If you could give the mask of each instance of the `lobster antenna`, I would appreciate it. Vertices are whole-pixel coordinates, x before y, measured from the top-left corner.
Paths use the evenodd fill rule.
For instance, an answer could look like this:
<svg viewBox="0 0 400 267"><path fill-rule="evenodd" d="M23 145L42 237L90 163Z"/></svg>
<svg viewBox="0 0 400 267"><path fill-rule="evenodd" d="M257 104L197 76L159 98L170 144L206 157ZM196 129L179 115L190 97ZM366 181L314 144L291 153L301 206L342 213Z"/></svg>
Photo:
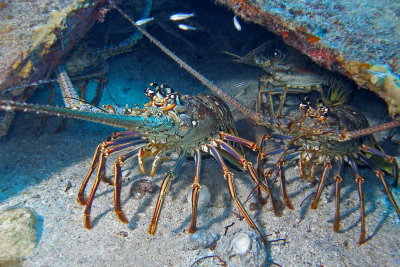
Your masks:
<svg viewBox="0 0 400 267"><path fill-rule="evenodd" d="M37 86L43 84L51 83L59 81L56 79L50 79L48 80L40 80L33 82L17 86L13 87L9 87L1 90L0 93L0 94L4 94L8 92L20 89L26 88L32 86Z"/></svg>
<svg viewBox="0 0 400 267"><path fill-rule="evenodd" d="M400 120L394 120L389 122L374 126L363 129L351 131L346 134L345 133L345 138L348 140L363 136L372 134L378 132L386 130L397 127L400 127Z"/></svg>

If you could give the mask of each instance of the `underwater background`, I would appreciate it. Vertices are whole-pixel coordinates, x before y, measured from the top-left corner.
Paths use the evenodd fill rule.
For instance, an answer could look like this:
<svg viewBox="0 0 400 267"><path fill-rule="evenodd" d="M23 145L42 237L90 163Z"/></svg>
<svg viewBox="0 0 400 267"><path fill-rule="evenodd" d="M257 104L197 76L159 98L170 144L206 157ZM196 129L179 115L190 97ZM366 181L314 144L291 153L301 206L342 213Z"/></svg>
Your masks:
<svg viewBox="0 0 400 267"><path fill-rule="evenodd" d="M119 222L113 212L113 187L104 183L100 184L92 209L93 229L88 230L83 227L83 207L76 202L77 192L88 170L95 148L112 133L119 129L90 122L46 116L30 113L18 112L6 136L0 138L0 213L19 208L29 208L27 215L33 218L27 225L35 235L25 249L15 249L15 254L4 252L9 244L0 244L0 266L214 266L229 261L230 266L240 266L245 262L254 266L376 266L400 266L400 229L399 220L379 181L369 168L361 168L360 172L364 180L367 240L362 246L357 244L360 228L358 192L351 169L345 167L341 199L341 231L335 234L332 229L334 214L334 179L327 178L319 209L310 210L311 196L316 190L316 185L300 179L296 164L289 164L286 170L288 193L294 205L294 210L284 209L281 217L275 217L269 205L254 208L254 186L247 173L234 171L238 195L243 201L252 196L245 206L256 223L269 240L278 240L265 246L255 247L249 259L235 255L230 246L235 233L250 231L247 222L240 217L232 200L222 173L215 160L204 159L201 181L211 191L210 201L199 210L198 221L199 234L193 237L186 232L191 218L191 205L188 200L194 174L194 161L187 160L170 187L160 218L157 235L151 236L147 232L158 193L140 193L137 188L139 179L153 180L159 187L164 175L173 165L176 155L171 155L172 160L163 162L154 177L140 174L136 159L127 162L123 167L122 205L129 219L128 226ZM266 57L280 53L295 53L295 58L316 67L300 53L286 46L282 40L266 28L242 19L226 7L211 1L194 1L120 1L121 8L137 21L141 18L154 17L143 26L161 42L202 74L250 108L255 109L260 76L266 71L254 65L235 62L238 58L228 53L244 57L261 45L267 43ZM210 91L144 37L123 17L116 10L106 10L105 17L95 24L59 63L65 67L75 87L85 94L85 99L99 106L106 104L121 106L137 104L141 107L149 101L144 92L151 82L166 83L182 95L210 94ZM374 126L389 119L386 102L370 91L361 88L356 90L350 105L356 107ZM57 82L39 85L27 102L63 106L62 98ZM240 137L258 141L268 130L253 123L231 106ZM386 142L387 131L374 135L387 154L400 158L399 134L395 132L392 140ZM319 96L315 91L307 94L289 94L283 116L292 116L298 112L298 105L306 95L315 100ZM172 21L169 16L179 13L191 14L195 15L181 21ZM107 166L107 174L111 176L115 157L110 157ZM14 219L4 219L0 224L0 231L6 232L6 222L12 224ZM391 187L395 199L399 202L400 189ZM256 156L247 150L245 157L254 162ZM271 141L270 149L279 147L280 142ZM252 4L261 4L256 1L236 1ZM194 28L182 30L183 24ZM393 178L386 178L389 184L393 184ZM9 2L0 1L0 8ZM55 74L49 74L49 79L55 79ZM357 84L348 81L355 89ZM313 1L316 5L325 1ZM201 258L216 255L221 257Z"/></svg>

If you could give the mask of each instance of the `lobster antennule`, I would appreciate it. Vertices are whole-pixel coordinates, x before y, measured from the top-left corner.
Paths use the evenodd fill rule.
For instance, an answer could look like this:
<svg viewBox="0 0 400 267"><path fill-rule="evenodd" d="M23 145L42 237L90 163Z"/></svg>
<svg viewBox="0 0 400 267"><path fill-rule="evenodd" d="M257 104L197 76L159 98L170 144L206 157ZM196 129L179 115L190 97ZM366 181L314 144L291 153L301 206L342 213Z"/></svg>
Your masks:
<svg viewBox="0 0 400 267"><path fill-rule="evenodd" d="M130 130L151 129L156 127L159 128L170 128L174 126L174 121L167 116L147 116L149 117L141 116L123 115L101 112L97 112L85 111L53 106L47 106L9 101L0 100L0 109L5 110L11 110L18 111L16 110L35 112L43 114L55 115L83 120L90 121L125 129Z"/></svg>
<svg viewBox="0 0 400 267"><path fill-rule="evenodd" d="M67 108L71 108L79 105L79 98L77 93L72 84L72 83L65 70L62 66L60 66L57 71L58 72L57 79L62 90L62 92L64 103Z"/></svg>

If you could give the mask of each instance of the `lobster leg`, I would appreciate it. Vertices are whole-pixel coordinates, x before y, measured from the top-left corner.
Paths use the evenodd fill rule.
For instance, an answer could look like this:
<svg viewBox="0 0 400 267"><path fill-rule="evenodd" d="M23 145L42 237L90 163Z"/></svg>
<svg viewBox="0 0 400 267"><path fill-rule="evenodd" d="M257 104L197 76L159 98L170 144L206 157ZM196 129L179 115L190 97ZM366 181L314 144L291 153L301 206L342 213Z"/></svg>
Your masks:
<svg viewBox="0 0 400 267"><path fill-rule="evenodd" d="M92 162L83 182L78 193L77 201L82 205L87 205L87 200L85 196L85 190L88 182L95 169L98 167L99 160L99 156L102 150L106 149L110 147L127 143L140 139L137 132L127 131L125 132L119 132L115 133L109 137L106 141L100 144L96 149L93 157ZM108 141L119 137L129 137L129 136L133 137L129 139L116 140ZM109 154L117 150L112 151L108 150L106 154ZM99 167L103 168L102 166Z"/></svg>
<svg viewBox="0 0 400 267"><path fill-rule="evenodd" d="M355 181L357 182L359 198L360 205L361 225L361 231L359 240L359 244L363 244L366 240L365 235L366 235L365 226L365 210L364 203L363 184L364 180L361 176L355 161L353 157L349 157L349 162L353 170L355 177Z"/></svg>
<svg viewBox="0 0 400 267"><path fill-rule="evenodd" d="M152 177L155 175L156 169L161 163L162 159L164 155L164 153L160 150L158 151L157 152L154 157L154 161L153 161L149 175Z"/></svg>
<svg viewBox="0 0 400 267"><path fill-rule="evenodd" d="M237 136L223 132L219 132L219 134L222 140L231 141L245 146L251 150L257 152L259 152L260 148L256 143L250 141L243 138L241 138Z"/></svg>
<svg viewBox="0 0 400 267"><path fill-rule="evenodd" d="M145 148L141 148L139 151L138 160L138 162L140 170L141 173L144 174L146 173L146 171L144 163L145 158L151 155L151 151L149 149Z"/></svg>
<svg viewBox="0 0 400 267"><path fill-rule="evenodd" d="M104 182L108 183L109 185L113 185L113 181L109 179L106 178L106 170L105 161L108 156L109 155L116 152L119 152L126 149L130 149L132 145L136 144L136 142L140 142L141 138L137 132L133 132L133 134L128 138L123 138L125 139L107 141L103 143L103 149L105 153L104 165L99 167L103 168L101 174L101 180Z"/></svg>
<svg viewBox="0 0 400 267"><path fill-rule="evenodd" d="M327 161L326 161L324 165L325 165L324 170L318 185L318 189L311 204L311 209L317 209L320 199L322 192L324 182L328 174L328 170L333 167L332 166L329 160Z"/></svg>
<svg viewBox="0 0 400 267"><path fill-rule="evenodd" d="M368 152L375 155L379 156L385 159L390 163L392 163L392 172L394 176L395 182L394 184L395 188L398 184L399 178L399 168L397 163L394 157L387 155L381 151L377 149L369 147L365 145L362 145L361 147L363 152Z"/></svg>
<svg viewBox="0 0 400 267"><path fill-rule="evenodd" d="M258 159L262 151L262 148L255 143L245 139L223 132L219 132L220 136L222 140L231 141L245 146L253 151L257 152L258 156ZM268 180L265 179L263 172L262 167L259 167L260 165L259 161L257 161L257 176L259 177L263 177L266 182L267 188L268 186L268 191L271 192L270 196L272 201L273 201L274 201L272 197L272 191ZM260 189L257 185L257 191L261 204L265 204L266 202L262 197L260 190ZM273 202L272 202L275 215L279 217L278 212L275 205L277 203Z"/></svg>
<svg viewBox="0 0 400 267"><path fill-rule="evenodd" d="M96 180L95 181L88 199L84 213L84 222L85 228L90 229L91 229L91 220L90 218L91 208L96 191L104 173L105 165L106 158L109 153L120 151L122 150L142 143L142 144L146 141L138 141L134 143L129 143L125 145L118 146L118 148L111 152L105 150L107 150L108 149L103 149L100 151L98 167ZM118 185L114 184L115 188L116 191L118 186ZM119 188L118 190L118 194L121 194L120 193Z"/></svg>
<svg viewBox="0 0 400 267"><path fill-rule="evenodd" d="M272 186L269 185L270 177L269 175L265 175L264 170L264 165L268 156L283 152L285 150L283 149L278 149L271 152L265 153L264 151L265 143L273 137L269 134L265 134L262 138L260 144L260 148L257 157L257 164L256 162L257 169L257 173L258 177L262 177L271 192L271 197L272 195ZM275 216L280 217L281 215L277 207L277 201L273 198L271 198L272 203L272 207L274 211Z"/></svg>
<svg viewBox="0 0 400 267"><path fill-rule="evenodd" d="M188 232L191 234L195 232L196 230L197 207L198 204L199 194L201 187L200 183L199 182L201 167L201 151L198 149L196 149L195 160L195 166L196 170L195 175L192 186L192 216L191 223L189 227Z"/></svg>
<svg viewBox="0 0 400 267"><path fill-rule="evenodd" d="M118 219L122 222L124 223L128 223L129 222L125 214L122 210L122 208L120 198L121 194L122 178L121 167L125 162L128 159L134 156L137 156L139 148L145 144L141 145L137 145L139 147L133 148L134 150L124 155L119 156L117 160L114 164L114 210Z"/></svg>
<svg viewBox="0 0 400 267"><path fill-rule="evenodd" d="M272 174L272 169L270 169L267 173L267 174L264 173L264 169L263 167L266 161L268 156L284 152L285 148L280 148L275 150L265 153L267 152L262 152L258 154L257 159L256 165L257 167L257 174L258 176L263 178L267 185L270 183L270 178ZM275 216L281 217L280 216L282 215L280 211L276 208L278 201L274 199L273 201L277 203L274 204L275 207L273 207ZM264 145L261 145L261 149L263 150ZM270 186L271 188L271 192L272 190L272 186Z"/></svg>
<svg viewBox="0 0 400 267"><path fill-rule="evenodd" d="M83 182L78 193L77 199L78 203L82 205L86 205L87 204L87 200L85 196L85 190L88 182L92 174L97 167L98 165L100 151L102 147L102 144L99 144L96 149L93 157L92 162Z"/></svg>
<svg viewBox="0 0 400 267"><path fill-rule="evenodd" d="M93 186L87 202L86 207L84 213L84 225L86 229L91 229L91 221L90 217L91 207L93 202L94 196L96 192L100 182L103 168L104 164L103 163L105 159L105 156L103 151L101 151L99 157L99 165L96 179Z"/></svg>
<svg viewBox="0 0 400 267"><path fill-rule="evenodd" d="M342 180L341 174L343 167L343 159L341 158L339 158L339 166L336 174L334 178L335 184L335 215L333 229L336 232L338 232L340 228L340 199L341 183L343 179Z"/></svg>
<svg viewBox="0 0 400 267"><path fill-rule="evenodd" d="M287 194L286 187L286 180L284 172L284 163L283 159L279 161L278 166L278 172L280 179L281 186L280 187L281 194L282 196L286 206L290 209L294 209L294 208Z"/></svg>
<svg viewBox="0 0 400 267"><path fill-rule="evenodd" d="M387 183L385 181L384 177L384 173L381 171L377 169L374 170L376 175L380 180L384 188L386 193L390 200L399 218L400 218L400 211L398 206L394 199L393 195L389 188L388 187Z"/></svg>
<svg viewBox="0 0 400 267"><path fill-rule="evenodd" d="M252 228L258 231L262 237L261 232L255 224L247 212L238 198L236 194L234 179L234 176L232 172L230 172L219 152L218 152L216 148L211 145L207 145L207 149L209 153L213 156L223 171L224 179L227 181L229 190L231 197L235 204L250 226Z"/></svg>
<svg viewBox="0 0 400 267"><path fill-rule="evenodd" d="M316 156L316 153L311 153L304 151L301 155L298 163L300 171L300 177L305 180L308 180L308 178L310 182L314 182L316 180L315 173L315 167L314 160ZM309 165L310 165L309 170L309 175L307 174L307 170L306 170Z"/></svg>
<svg viewBox="0 0 400 267"><path fill-rule="evenodd" d="M362 144L361 147L362 151L364 152L368 152L381 157L386 159L389 163L393 163L395 161L394 157L387 155L379 150L371 147L365 146L367 145Z"/></svg>
<svg viewBox="0 0 400 267"><path fill-rule="evenodd" d="M275 214L279 214L276 206L276 202L273 196L272 192L271 187L268 182L264 185L260 180L251 162L249 162L232 147L228 144L224 142L221 140L214 140L220 145L221 149L222 149L231 155L242 164L243 167L249 171L250 176L253 181L257 186L260 189L271 198L272 207Z"/></svg>
<svg viewBox="0 0 400 267"><path fill-rule="evenodd" d="M374 163L373 163L366 157L363 154L359 153L358 154L363 161L374 171L376 175L380 180L384 188L385 192L393 206L399 218L400 218L400 210L395 200L393 195L388 186L384 178L384 173L380 170L377 167Z"/></svg>
<svg viewBox="0 0 400 267"><path fill-rule="evenodd" d="M283 112L283 108L286 97L286 96L288 89L286 85L284 89L283 90L283 91L280 95L280 101L278 109L278 116L281 117Z"/></svg>
<svg viewBox="0 0 400 267"><path fill-rule="evenodd" d="M163 154L161 153L160 155L160 149L156 148L158 149L153 150L151 145L148 146L140 149L138 157L138 162L140 169L141 173L144 174L146 173L145 163L145 159L148 157L153 156L155 157L155 161L154 159L152 166L150 173L150 176L154 176L156 168L161 162L160 161ZM156 157L159 156L160 158Z"/></svg>
<svg viewBox="0 0 400 267"><path fill-rule="evenodd" d="M286 187L286 181L284 171L284 160L288 153L293 147L293 144L296 140L289 136L288 137L284 136L276 135L264 135L261 145L261 150L263 149L264 145L263 145L265 141L271 138L276 138L282 140L286 139L289 140L288 145L283 148L280 148L266 153L264 152L261 153L261 159L257 164L264 176L264 180L267 181L277 167L277 175L279 175L281 184L280 189L282 196L286 206L290 209L294 209L294 208L287 194ZM263 171L263 164L265 161L267 156L273 155L278 153L282 153L278 161L269 169L265 175ZM260 163L261 160L261 164Z"/></svg>
<svg viewBox="0 0 400 267"><path fill-rule="evenodd" d="M84 213L84 222L85 228L90 229L91 225L90 215L92 203L99 184L104 174L106 157L111 153L118 152L136 145L143 144L145 141L136 139L141 137L132 138L125 140L119 140L115 141L103 142L96 150L92 166L86 176L84 181L78 194L78 201L81 203L85 203L86 207ZM92 187L91 192L87 201L85 201L84 192L85 188L90 177L97 166L97 174L96 179ZM112 144L118 144L118 147L108 148L103 148L111 145ZM132 141L133 138L136 141Z"/></svg>
<svg viewBox="0 0 400 267"><path fill-rule="evenodd" d="M171 180L174 179L176 174L182 166L184 161L186 160L186 152L181 152L181 153L178 160L172 169L170 170L166 173L162 183L154 212L148 231L149 234L153 235L155 234L157 230L157 226L161 209L165 199L166 193L169 187Z"/></svg>

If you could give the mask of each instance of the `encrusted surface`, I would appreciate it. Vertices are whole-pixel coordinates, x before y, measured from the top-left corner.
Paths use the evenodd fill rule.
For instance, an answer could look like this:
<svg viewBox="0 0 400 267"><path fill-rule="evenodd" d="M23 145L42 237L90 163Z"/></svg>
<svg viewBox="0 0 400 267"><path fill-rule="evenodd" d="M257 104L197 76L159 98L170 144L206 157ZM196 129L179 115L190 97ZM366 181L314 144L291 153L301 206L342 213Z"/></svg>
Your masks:
<svg viewBox="0 0 400 267"><path fill-rule="evenodd" d="M335 2L322 0L306 1L271 1L261 0L251 1L229 0L218 0L218 2L228 6L241 18L265 26L279 36L288 44L298 49L309 56L316 62L332 70L338 71L352 78L359 85L375 92L388 103L390 112L400 115L400 82L398 76L400 72L399 52L400 28L398 21L400 10L400 2L387 0L379 1L350 1L340 0ZM376 81L376 75L382 77L387 81Z"/></svg>
<svg viewBox="0 0 400 267"><path fill-rule="evenodd" d="M94 14L96 14L96 9L102 1L71 0L57 1L44 0L42 1L4 1L0 2L0 36L1 40L0 53L0 88L2 89L31 80L43 78L59 60L72 46L90 27L94 21ZM18 95L22 92L17 92L12 95Z"/></svg>
<svg viewBox="0 0 400 267"><path fill-rule="evenodd" d="M86 32L94 24L98 8L105 0L88 1L84 0L68 0L58 1L48 0L32 1L14 0L12 1L0 1L0 97L24 100L30 97L34 88L23 88L4 91L4 89L25 83L47 78L53 68L70 49ZM0 137L8 132L8 124L3 122L0 126ZM13 118L12 112L5 115L0 114L0 120L5 117L9 120Z"/></svg>
<svg viewBox="0 0 400 267"><path fill-rule="evenodd" d="M36 245L37 226L38 220L37 215L30 208L12 208L5 210L0 211L0 266L10 266L7 265L24 259L31 255Z"/></svg>

